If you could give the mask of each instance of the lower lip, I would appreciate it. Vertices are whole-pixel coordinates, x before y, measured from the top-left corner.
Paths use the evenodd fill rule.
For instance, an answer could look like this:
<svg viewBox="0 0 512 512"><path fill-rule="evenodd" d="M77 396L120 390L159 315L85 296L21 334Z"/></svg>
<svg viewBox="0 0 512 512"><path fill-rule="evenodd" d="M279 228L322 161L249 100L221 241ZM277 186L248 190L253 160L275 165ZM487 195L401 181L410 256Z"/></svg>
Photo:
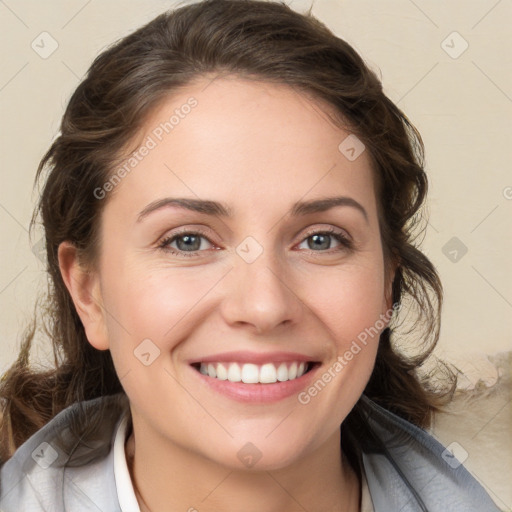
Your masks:
<svg viewBox="0 0 512 512"><path fill-rule="evenodd" d="M320 365L316 364L312 369L300 377L289 381L264 384L260 383L248 384L241 382L233 382L226 380L222 380L204 375L191 366L192 371L208 386L215 391L223 395L240 402L251 403L257 402L264 403L276 402L299 393L307 386L314 376Z"/></svg>

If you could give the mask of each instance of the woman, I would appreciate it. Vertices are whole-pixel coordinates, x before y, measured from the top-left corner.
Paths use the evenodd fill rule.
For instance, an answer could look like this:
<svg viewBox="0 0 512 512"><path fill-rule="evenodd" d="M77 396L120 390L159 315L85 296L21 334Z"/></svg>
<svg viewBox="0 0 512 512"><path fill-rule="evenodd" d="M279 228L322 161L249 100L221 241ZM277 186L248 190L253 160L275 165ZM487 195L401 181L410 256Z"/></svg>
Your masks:
<svg viewBox="0 0 512 512"><path fill-rule="evenodd" d="M425 430L454 390L439 392L414 373L438 342L442 288L434 266L413 244L413 229L427 192L421 136L397 107L383 94L380 82L353 49L310 15L301 15L282 4L256 1L210 0L165 13L101 54L73 95L62 120L61 133L40 163L38 178L49 168L39 207L45 229L50 287L51 332L57 368L39 374L28 368L29 332L17 363L4 375L0 510L208 511L217 510L399 511L498 511L481 485ZM407 311L417 311L416 334L408 339L417 355L406 357L395 348L390 324L408 298Z"/></svg>

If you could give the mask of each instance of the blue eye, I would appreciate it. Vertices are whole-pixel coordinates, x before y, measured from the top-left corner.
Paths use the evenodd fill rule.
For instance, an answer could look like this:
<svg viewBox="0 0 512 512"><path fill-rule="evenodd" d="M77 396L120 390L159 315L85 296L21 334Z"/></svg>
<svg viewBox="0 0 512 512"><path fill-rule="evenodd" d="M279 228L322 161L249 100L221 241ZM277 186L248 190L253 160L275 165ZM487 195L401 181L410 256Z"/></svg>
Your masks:
<svg viewBox="0 0 512 512"><path fill-rule="evenodd" d="M312 240L312 243L308 243L308 249L314 252L327 252L321 249L331 249L331 239L333 238L341 244L342 248L335 248L335 251L343 250L343 248L349 250L353 249L353 244L351 240L342 233L333 228L322 231L314 231L308 234L302 243L308 240Z"/></svg>
<svg viewBox="0 0 512 512"><path fill-rule="evenodd" d="M192 231L186 231L169 236L163 239L158 246L159 249L177 256L192 257L200 256L200 253L205 251L202 241L206 240L211 246L215 245L203 233ZM353 242L341 232L332 228L327 230L309 232L301 243L303 243L308 240L313 240L308 245L308 250L319 253L328 252L330 253L345 250L353 250ZM331 249L331 239L335 239L341 245L332 251L328 251L325 249ZM171 244L177 244L173 248Z"/></svg>
<svg viewBox="0 0 512 512"><path fill-rule="evenodd" d="M209 239L201 233L197 232L185 232L164 238L159 245L160 248L173 254L187 256L185 257L197 256L197 252L202 246L202 240L206 240L211 244ZM170 247L170 244L175 242L177 243L177 247L175 248Z"/></svg>

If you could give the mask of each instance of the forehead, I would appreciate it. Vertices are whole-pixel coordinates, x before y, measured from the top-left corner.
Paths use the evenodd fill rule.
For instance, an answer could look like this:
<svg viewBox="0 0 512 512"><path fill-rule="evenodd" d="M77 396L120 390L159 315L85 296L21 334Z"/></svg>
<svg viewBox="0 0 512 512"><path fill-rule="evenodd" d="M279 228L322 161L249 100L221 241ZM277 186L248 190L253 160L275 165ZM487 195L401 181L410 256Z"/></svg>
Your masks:
<svg viewBox="0 0 512 512"><path fill-rule="evenodd" d="M238 198L246 207L273 203L285 207L290 202L338 193L356 195L371 211L373 195L373 180L370 157L364 151L355 159L347 158L346 147L352 136L348 130L334 125L327 113L329 106L286 85L232 77L210 78L203 77L161 101L144 123L132 147L136 152L146 147L143 158L127 155L126 163L131 158L133 166L116 188L115 195L131 196L132 205L154 200L157 196L176 195L224 200L228 196L236 203Z"/></svg>

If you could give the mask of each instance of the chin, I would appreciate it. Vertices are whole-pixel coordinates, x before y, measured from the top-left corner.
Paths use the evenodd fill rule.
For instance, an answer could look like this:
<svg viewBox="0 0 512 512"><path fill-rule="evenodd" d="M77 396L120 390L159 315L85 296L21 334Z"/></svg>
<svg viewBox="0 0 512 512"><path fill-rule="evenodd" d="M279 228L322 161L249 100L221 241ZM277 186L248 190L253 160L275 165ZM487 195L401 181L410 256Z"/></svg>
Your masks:
<svg viewBox="0 0 512 512"><path fill-rule="evenodd" d="M211 452L209 449L206 455L212 462L219 464L232 471L249 471L253 472L264 471L271 471L285 468L295 463L303 454L304 446L298 446L297 443L278 439L270 441L263 436L261 441L256 440L250 441L251 436L247 436L248 441L240 442L232 440L229 445L217 446L220 451Z"/></svg>

